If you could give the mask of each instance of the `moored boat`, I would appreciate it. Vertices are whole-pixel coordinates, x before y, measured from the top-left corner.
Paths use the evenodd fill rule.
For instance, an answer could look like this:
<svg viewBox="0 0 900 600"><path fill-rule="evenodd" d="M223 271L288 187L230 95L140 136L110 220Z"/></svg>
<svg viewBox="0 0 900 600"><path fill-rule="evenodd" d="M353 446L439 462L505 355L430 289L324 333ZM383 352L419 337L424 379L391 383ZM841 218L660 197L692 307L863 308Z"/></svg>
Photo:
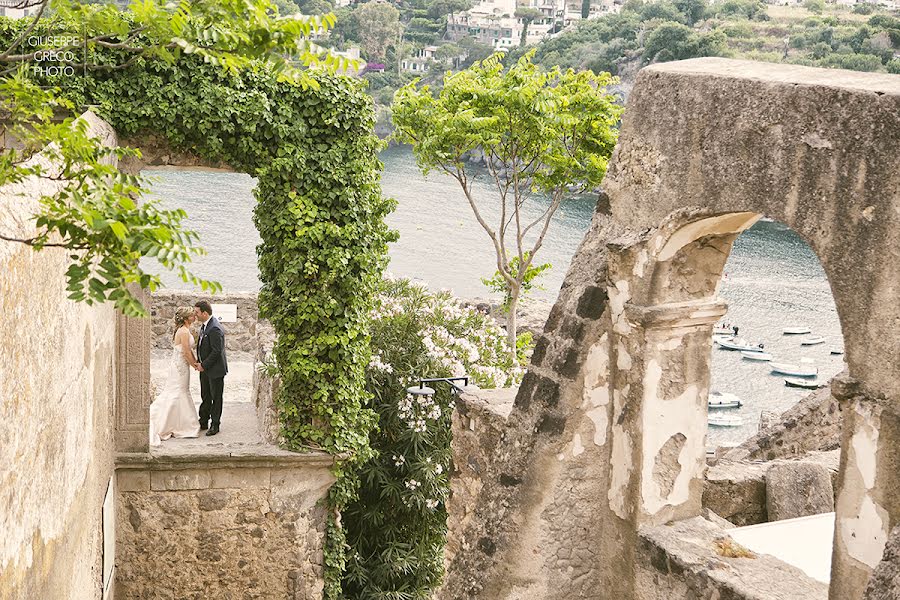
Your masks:
<svg viewBox="0 0 900 600"><path fill-rule="evenodd" d="M713 414L708 416L708 423L710 426L721 427L739 427L745 423L741 417L732 415L725 415Z"/></svg>
<svg viewBox="0 0 900 600"><path fill-rule="evenodd" d="M805 338L801 339L800 344L806 346L817 345L821 344L825 342L825 338L821 336L810 336Z"/></svg>
<svg viewBox="0 0 900 600"><path fill-rule="evenodd" d="M740 408L743 404L740 398L733 394L727 393L723 393L716 391L711 391L708 397L708 408L712 409L727 408Z"/></svg>
<svg viewBox="0 0 900 600"><path fill-rule="evenodd" d="M713 335L720 335L733 336L734 332L732 328L727 328L718 326L713 329Z"/></svg>
<svg viewBox="0 0 900 600"><path fill-rule="evenodd" d="M741 351L759 352L763 351L760 345L752 345L743 338L732 338L728 339L720 338L716 338L714 341L721 349Z"/></svg>
<svg viewBox="0 0 900 600"><path fill-rule="evenodd" d="M780 374L789 375L793 377L816 377L818 373L818 369L816 367L804 366L800 366L792 364L780 363L771 362L770 365L772 372Z"/></svg>
<svg viewBox="0 0 900 600"><path fill-rule="evenodd" d="M807 389L817 389L824 386L824 384L820 383L817 379L811 380L810 379L794 378L789 377L784 379L786 386Z"/></svg>
<svg viewBox="0 0 900 600"><path fill-rule="evenodd" d="M752 351L741 351L741 354L744 359L755 361L771 361L774 357L770 354L765 352L759 351L760 352Z"/></svg>
<svg viewBox="0 0 900 600"><path fill-rule="evenodd" d="M831 355L843 355L845 350L837 348L833 348L829 351Z"/></svg>
<svg viewBox="0 0 900 600"><path fill-rule="evenodd" d="M809 327L801 326L796 326L792 327L787 327L783 329L783 335L792 335L807 334L811 333L811 329Z"/></svg>

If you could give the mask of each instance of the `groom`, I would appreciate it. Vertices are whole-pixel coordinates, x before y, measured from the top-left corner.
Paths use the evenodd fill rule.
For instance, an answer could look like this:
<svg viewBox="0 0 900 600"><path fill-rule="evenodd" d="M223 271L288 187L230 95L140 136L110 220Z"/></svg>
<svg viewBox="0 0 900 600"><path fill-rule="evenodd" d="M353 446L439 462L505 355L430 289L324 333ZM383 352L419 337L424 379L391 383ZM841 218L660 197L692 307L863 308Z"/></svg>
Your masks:
<svg viewBox="0 0 900 600"><path fill-rule="evenodd" d="M197 344L197 354L200 364L201 402L199 410L200 430L208 429L206 436L213 436L219 433L220 421L223 403L224 378L228 371L226 356L224 331L216 318L212 316L212 306L204 299L195 303L194 312L201 325L200 335ZM211 417L212 425L207 426Z"/></svg>

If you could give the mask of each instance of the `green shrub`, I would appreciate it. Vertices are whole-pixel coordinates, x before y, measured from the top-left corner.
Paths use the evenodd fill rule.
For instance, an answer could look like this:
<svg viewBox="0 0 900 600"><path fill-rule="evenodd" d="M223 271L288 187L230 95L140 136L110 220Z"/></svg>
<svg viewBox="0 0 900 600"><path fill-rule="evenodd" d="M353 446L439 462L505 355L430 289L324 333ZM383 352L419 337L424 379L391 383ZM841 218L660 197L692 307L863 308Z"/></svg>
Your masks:
<svg viewBox="0 0 900 600"><path fill-rule="evenodd" d="M446 377L468 374L478 386L485 388L513 385L521 379L527 347L519 347L518 363L512 365L504 333L491 318L469 308L464 308L448 293L429 293L424 287L404 280L382 282L372 325L372 359L366 371L367 391L372 398L371 407L379 416L379 427L370 435L370 443L377 455L363 465L356 475L359 485L358 498L343 509L342 520L348 546L347 567L341 599L352 600L379 598L429 599L442 578L447 515L445 505L449 493L451 414L455 403L447 385L432 384L438 393L433 397L412 397L405 389L424 377Z"/></svg>

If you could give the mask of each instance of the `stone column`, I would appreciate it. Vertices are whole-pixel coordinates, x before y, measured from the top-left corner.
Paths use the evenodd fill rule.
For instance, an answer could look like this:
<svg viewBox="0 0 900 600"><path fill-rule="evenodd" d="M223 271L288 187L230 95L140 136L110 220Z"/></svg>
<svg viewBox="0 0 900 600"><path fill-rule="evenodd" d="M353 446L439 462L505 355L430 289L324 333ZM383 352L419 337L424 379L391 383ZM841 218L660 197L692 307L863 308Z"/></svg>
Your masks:
<svg viewBox="0 0 900 600"><path fill-rule="evenodd" d="M858 600L862 598L871 573L881 560L891 527L900 522L900 415L895 404L883 398L874 398L864 391L860 383L845 374L832 380L832 393L843 405L844 422L832 561L832 571L829 595L830 600Z"/></svg>
<svg viewBox="0 0 900 600"><path fill-rule="evenodd" d="M614 518L607 526L623 543L616 568L620 588L615 593L622 598L635 598L634 580L636 569L634 551L639 527L700 515L705 461L706 420L712 326L727 311L724 302L705 300L646 307L625 303L619 304L611 297L613 323L612 334L613 412L611 434L609 509Z"/></svg>
<svg viewBox="0 0 900 600"><path fill-rule="evenodd" d="M116 361L116 420L115 443L117 452L147 452L149 445L149 406L152 400L150 396L150 364L151 318L128 318L117 312ZM148 308L151 300L149 292L131 286L131 293Z"/></svg>

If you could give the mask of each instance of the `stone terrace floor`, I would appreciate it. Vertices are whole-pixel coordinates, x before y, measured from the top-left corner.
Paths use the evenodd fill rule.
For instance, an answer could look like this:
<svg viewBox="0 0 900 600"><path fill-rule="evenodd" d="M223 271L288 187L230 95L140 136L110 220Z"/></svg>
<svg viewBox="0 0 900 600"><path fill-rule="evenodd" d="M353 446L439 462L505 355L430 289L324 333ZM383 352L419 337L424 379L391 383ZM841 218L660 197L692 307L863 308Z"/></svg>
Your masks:
<svg viewBox="0 0 900 600"><path fill-rule="evenodd" d="M252 402L252 381L255 362L248 356L229 357L229 372L225 379L223 411L219 435L207 438L203 430L198 438L177 439L173 438L163 441L161 446L150 448L150 453L158 457L201 455L231 456L238 455L293 455L264 441L259 433L255 408ZM153 395L163 386L171 350L154 350L151 355L151 383L154 388ZM201 402L199 374L192 371L191 392L197 410Z"/></svg>

